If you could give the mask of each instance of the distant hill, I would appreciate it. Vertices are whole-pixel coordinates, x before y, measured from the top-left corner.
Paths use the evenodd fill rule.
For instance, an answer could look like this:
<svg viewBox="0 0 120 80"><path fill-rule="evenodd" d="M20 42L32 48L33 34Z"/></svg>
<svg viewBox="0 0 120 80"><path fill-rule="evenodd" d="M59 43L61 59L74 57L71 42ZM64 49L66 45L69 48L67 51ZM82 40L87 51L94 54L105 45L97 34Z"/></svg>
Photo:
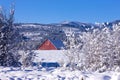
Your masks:
<svg viewBox="0 0 120 80"><path fill-rule="evenodd" d="M63 41L66 41L67 40L66 33L70 33L70 31L77 33L87 32L88 31L92 31L92 30L97 28L99 29L103 28L107 26L107 27L112 28L113 25L120 25L120 20L115 20L117 21L107 22L94 24L90 23L85 23L74 21L66 21L59 23L47 24L31 23L16 23L14 24L18 29L20 32L20 33L24 35L24 36L23 40L24 38L26 42L26 44L28 47L28 49L37 49L38 45L40 45L44 40L48 38L53 39L57 38Z"/></svg>

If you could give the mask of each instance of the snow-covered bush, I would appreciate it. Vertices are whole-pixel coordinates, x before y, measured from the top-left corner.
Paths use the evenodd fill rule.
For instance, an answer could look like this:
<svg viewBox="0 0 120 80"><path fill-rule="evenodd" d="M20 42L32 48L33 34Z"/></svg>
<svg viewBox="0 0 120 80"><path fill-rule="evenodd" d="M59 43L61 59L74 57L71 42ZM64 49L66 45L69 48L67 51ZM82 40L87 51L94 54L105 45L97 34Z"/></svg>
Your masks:
<svg viewBox="0 0 120 80"><path fill-rule="evenodd" d="M120 57L119 59L120 55L120 26L116 25L118 26L113 26L113 28L111 29L108 27L106 27L100 30L101 29L95 29L91 32L83 32L79 37L80 42L81 40L81 44L78 45L80 46L76 46L74 43L74 47L72 46L74 41L76 39L74 38L73 40L73 36L69 37L71 41L72 45L70 43L71 49L67 52L69 53L65 53L66 55L67 56L68 56L70 64L71 63L75 63L75 65L74 66L70 66L70 67L81 70L86 71L102 71L113 70L113 71L117 69L118 70L120 70ZM75 67L76 66L78 67Z"/></svg>
<svg viewBox="0 0 120 80"><path fill-rule="evenodd" d="M120 45L119 47L120 43L120 34L119 36L120 30L120 26L116 26L112 28L114 29L112 30L107 27L103 28L102 30L96 29L91 33L92 32L87 32L83 33L82 42L83 40L83 46L81 50L80 51L81 55L84 55L80 58L82 59L80 63L80 69L92 71L99 71L114 70L118 67L120 66L119 62L120 62L119 56L120 54Z"/></svg>
<svg viewBox="0 0 120 80"><path fill-rule="evenodd" d="M108 45L110 45L110 41L108 40L111 40L109 34L110 36L110 32L108 28L105 28L101 30L96 29L92 32L83 33L83 37L81 38L84 40L82 40L84 44L83 45L82 49L81 50L81 54L82 54L84 55L80 58L84 59L82 61L84 62L81 62L82 64L83 69L87 69L90 70L95 71L104 66L104 63L106 67L108 66L106 60L108 58L109 48L112 47Z"/></svg>
<svg viewBox="0 0 120 80"><path fill-rule="evenodd" d="M32 66L34 57L35 57L35 53L29 50L28 51L24 51L24 55L23 53L21 64L22 62L22 67L25 67Z"/></svg>

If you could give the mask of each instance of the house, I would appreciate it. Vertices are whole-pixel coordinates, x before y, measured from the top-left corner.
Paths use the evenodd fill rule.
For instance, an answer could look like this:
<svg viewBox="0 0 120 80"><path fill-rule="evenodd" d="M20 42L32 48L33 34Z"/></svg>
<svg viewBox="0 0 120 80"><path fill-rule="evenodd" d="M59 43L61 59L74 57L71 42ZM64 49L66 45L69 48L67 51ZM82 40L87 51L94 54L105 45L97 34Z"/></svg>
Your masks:
<svg viewBox="0 0 120 80"><path fill-rule="evenodd" d="M53 39L48 39L44 41L38 48L38 50L60 50L65 47L64 46L64 45L62 41L58 39L52 40Z"/></svg>

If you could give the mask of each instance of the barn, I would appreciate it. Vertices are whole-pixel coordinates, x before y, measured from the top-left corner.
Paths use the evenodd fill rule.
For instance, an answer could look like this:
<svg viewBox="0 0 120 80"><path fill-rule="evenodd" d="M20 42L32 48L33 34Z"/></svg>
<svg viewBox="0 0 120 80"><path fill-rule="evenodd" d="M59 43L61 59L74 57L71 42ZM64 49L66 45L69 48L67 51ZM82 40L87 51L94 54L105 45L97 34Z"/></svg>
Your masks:
<svg viewBox="0 0 120 80"><path fill-rule="evenodd" d="M67 53L67 50L34 50L36 51L32 51L36 54L33 60L33 63L35 63L35 65L41 65L43 67L57 67L65 65L63 63L67 64L68 62L69 64L69 58L64 54Z"/></svg>
<svg viewBox="0 0 120 80"><path fill-rule="evenodd" d="M62 41L58 39L53 40L51 39L46 39L38 48L38 50L60 50L64 48L64 45Z"/></svg>

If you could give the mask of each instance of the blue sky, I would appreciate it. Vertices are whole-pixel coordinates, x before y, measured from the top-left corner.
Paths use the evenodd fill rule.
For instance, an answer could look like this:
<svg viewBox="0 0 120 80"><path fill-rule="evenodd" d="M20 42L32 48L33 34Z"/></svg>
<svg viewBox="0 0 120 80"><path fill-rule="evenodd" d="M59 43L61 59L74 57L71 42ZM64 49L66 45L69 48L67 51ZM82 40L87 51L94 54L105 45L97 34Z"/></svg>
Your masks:
<svg viewBox="0 0 120 80"><path fill-rule="evenodd" d="M89 23L100 22L113 21L119 19L120 19L120 0L0 0L0 5L2 6L7 10L10 6L10 5L13 1L15 4L15 22L26 22L30 23L32 22L41 23L55 23L65 21L72 21L89 22Z"/></svg>

